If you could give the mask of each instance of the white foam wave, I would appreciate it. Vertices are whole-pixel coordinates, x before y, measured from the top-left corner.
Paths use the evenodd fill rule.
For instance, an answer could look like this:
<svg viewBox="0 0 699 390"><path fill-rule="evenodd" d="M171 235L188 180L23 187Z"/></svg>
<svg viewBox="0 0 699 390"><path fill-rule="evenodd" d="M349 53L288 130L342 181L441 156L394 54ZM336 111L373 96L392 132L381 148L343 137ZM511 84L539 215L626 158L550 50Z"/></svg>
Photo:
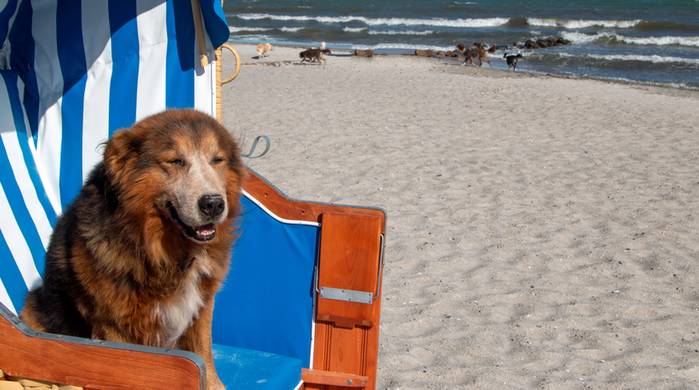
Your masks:
<svg viewBox="0 0 699 390"><path fill-rule="evenodd" d="M273 29L274 28L269 28L249 27L235 27L229 26L229 30L231 33L244 32L255 32L272 31Z"/></svg>
<svg viewBox="0 0 699 390"><path fill-rule="evenodd" d="M343 30L345 32L357 33L362 32L367 30L369 28L363 27L356 28L350 27L344 27Z"/></svg>
<svg viewBox="0 0 699 390"><path fill-rule="evenodd" d="M629 61L637 61L657 63L683 63L688 64L699 65L699 59L686 58L680 57L667 56L651 55L601 55L587 54L586 56L593 58L608 60Z"/></svg>
<svg viewBox="0 0 699 390"><path fill-rule="evenodd" d="M629 43L643 45L669 45L692 46L699 47L699 37L680 37L674 36L652 37L626 37L617 35L617 39L624 42Z"/></svg>
<svg viewBox="0 0 699 390"><path fill-rule="evenodd" d="M587 34L575 32L562 32L561 35L564 39L572 41L574 43L589 43L601 38L604 34Z"/></svg>
<svg viewBox="0 0 699 390"><path fill-rule="evenodd" d="M699 59L669 56L649 55L627 55L617 54L603 55L593 54L575 55L567 53L558 53L557 55L561 57L582 57L610 61L636 61L641 62L664 63L677 63L684 64L699 65Z"/></svg>
<svg viewBox="0 0 699 390"><path fill-rule="evenodd" d="M656 45L665 46L669 45L688 46L699 47L699 36L694 37L680 36L641 37L633 37L612 33L585 34L574 32L563 32L562 34L563 38L570 40L576 43L588 43L600 39L613 39L619 42L640 45Z"/></svg>
<svg viewBox="0 0 699 390"><path fill-rule="evenodd" d="M409 31L384 30L373 30L368 32L369 35L429 35L434 34L434 30L418 31Z"/></svg>
<svg viewBox="0 0 699 390"><path fill-rule="evenodd" d="M284 32L297 32L303 29L303 27L282 27L278 29Z"/></svg>
<svg viewBox="0 0 699 390"><path fill-rule="evenodd" d="M283 15L279 15L257 13L235 14L235 16L244 20L263 20L267 19L271 20L288 21L315 21L321 23L330 24L356 22L360 22L370 26L377 26L381 25L394 26L400 25L419 26L458 27L465 28L492 27L500 26L508 22L510 18L483 18L449 19L437 18L429 19L407 18L372 18L360 16L339 16L335 17L325 16Z"/></svg>
<svg viewBox="0 0 699 390"><path fill-rule="evenodd" d="M576 29L592 27L621 28L630 28L635 26L641 22L641 20L567 20L548 18L527 18L527 23L532 26L553 27L572 29Z"/></svg>

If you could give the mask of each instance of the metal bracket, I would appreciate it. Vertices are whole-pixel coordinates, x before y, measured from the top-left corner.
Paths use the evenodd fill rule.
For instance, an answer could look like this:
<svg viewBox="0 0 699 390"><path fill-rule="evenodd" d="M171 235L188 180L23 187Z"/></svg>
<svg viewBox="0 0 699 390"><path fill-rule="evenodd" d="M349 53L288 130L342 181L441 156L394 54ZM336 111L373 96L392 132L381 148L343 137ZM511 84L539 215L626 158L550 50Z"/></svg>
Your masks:
<svg viewBox="0 0 699 390"><path fill-rule="evenodd" d="M384 263L384 235L383 232L380 236L380 248L377 275L377 282L374 293L370 292L324 287L319 287L319 266L316 266L314 281L316 293L320 295L321 298L368 304L372 304L374 300L380 297L382 285L382 275Z"/></svg>
<svg viewBox="0 0 699 390"><path fill-rule="evenodd" d="M353 290L340 289L327 287L320 287L320 297L327 299L339 300L343 301L360 303L367 304L372 304L373 300L373 296L372 293L368 292Z"/></svg>

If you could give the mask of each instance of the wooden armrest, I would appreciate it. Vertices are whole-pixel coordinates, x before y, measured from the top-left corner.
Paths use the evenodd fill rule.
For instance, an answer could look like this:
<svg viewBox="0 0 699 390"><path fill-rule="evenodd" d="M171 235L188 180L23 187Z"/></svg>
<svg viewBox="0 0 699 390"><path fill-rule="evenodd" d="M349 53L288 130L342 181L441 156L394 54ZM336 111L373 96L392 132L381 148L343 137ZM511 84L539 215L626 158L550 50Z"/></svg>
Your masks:
<svg viewBox="0 0 699 390"><path fill-rule="evenodd" d="M365 388L368 384L368 377L353 374L329 371L308 369L304 368L302 371L302 380L305 384L324 385L352 388Z"/></svg>
<svg viewBox="0 0 699 390"><path fill-rule="evenodd" d="M197 356L191 353L182 351L168 351L136 345L112 343L36 332L28 328L0 304L0 368L9 375L63 384L80 386L86 389L163 389L171 388L200 389L205 387L205 370L203 361Z"/></svg>

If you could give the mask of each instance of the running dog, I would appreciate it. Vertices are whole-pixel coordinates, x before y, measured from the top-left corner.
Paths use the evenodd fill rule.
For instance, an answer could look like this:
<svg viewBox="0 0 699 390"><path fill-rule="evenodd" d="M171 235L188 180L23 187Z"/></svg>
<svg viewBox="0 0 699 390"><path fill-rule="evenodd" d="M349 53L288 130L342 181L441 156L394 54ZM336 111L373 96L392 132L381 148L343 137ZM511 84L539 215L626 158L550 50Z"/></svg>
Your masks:
<svg viewBox="0 0 699 390"><path fill-rule="evenodd" d="M227 274L235 233L232 220L238 215L243 168L237 144L227 130L213 118L193 110L170 110L139 121L130 128L119 131L106 144L103 161L94 168L77 198L58 221L47 251L43 285L29 292L21 318L30 327L39 331L111 341L187 350L198 354L206 361L208 389L224 389L214 369L211 346L211 326L214 295Z"/></svg>
<svg viewBox="0 0 699 390"><path fill-rule="evenodd" d="M331 54L330 49L325 49L309 48L299 53L299 56L301 60L301 64L307 61L311 63L316 62L321 63L325 62L324 55L327 54Z"/></svg>

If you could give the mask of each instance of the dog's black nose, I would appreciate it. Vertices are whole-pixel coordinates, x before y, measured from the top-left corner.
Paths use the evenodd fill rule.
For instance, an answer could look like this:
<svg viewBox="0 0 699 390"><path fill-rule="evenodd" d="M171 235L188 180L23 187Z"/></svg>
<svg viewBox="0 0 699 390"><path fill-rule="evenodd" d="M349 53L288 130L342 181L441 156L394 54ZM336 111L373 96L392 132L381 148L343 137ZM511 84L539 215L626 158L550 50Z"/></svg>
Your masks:
<svg viewBox="0 0 699 390"><path fill-rule="evenodd" d="M203 214L209 217L216 217L220 215L224 211L225 205L224 200L222 196L217 194L210 194L202 196L199 200L198 203L200 209Z"/></svg>

